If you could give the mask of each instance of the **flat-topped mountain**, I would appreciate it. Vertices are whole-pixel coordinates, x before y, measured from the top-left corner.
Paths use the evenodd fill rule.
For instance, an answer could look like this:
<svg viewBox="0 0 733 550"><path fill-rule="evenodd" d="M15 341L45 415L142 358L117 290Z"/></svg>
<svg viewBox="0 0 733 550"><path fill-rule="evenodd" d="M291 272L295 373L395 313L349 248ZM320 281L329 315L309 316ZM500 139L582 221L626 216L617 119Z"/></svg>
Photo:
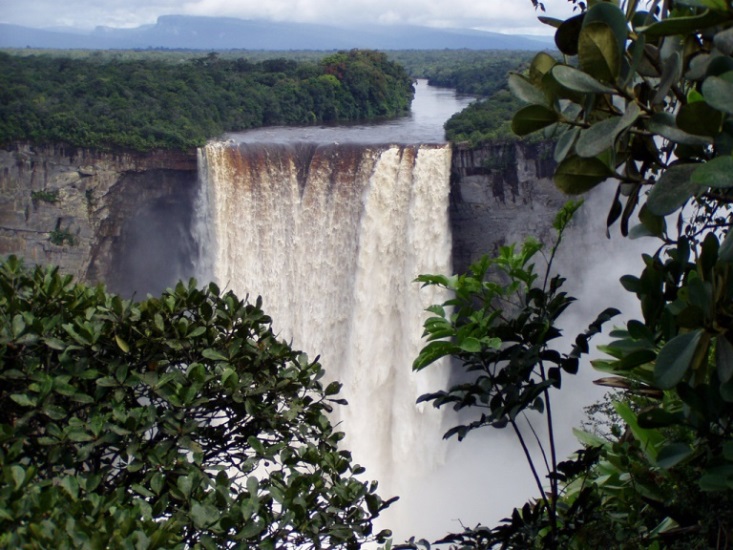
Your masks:
<svg viewBox="0 0 733 550"><path fill-rule="evenodd" d="M82 32L76 29L38 29L0 23L0 47L10 48L111 49L126 49L153 48L218 50L233 49L276 50L329 50L359 48L380 49L477 49L540 50L550 45L546 40L467 29L435 28L401 25L387 26L367 25L357 27L339 27L316 24L279 22L218 17L169 15L159 17L155 24L131 28L98 27L91 31Z"/></svg>

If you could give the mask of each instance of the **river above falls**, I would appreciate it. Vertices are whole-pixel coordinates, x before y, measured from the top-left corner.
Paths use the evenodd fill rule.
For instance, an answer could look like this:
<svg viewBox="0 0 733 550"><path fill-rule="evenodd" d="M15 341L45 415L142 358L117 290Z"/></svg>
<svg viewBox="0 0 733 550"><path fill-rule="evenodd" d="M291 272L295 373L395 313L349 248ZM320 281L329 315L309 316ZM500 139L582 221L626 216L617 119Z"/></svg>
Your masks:
<svg viewBox="0 0 733 550"><path fill-rule="evenodd" d="M458 95L454 89L429 86L426 79L418 79L415 86L415 95L409 115L384 121L348 125L291 127L268 127L242 132L226 134L224 138L243 143L282 143L305 142L317 143L404 144L431 143L445 143L443 124L454 114L462 110L476 98L472 96Z"/></svg>

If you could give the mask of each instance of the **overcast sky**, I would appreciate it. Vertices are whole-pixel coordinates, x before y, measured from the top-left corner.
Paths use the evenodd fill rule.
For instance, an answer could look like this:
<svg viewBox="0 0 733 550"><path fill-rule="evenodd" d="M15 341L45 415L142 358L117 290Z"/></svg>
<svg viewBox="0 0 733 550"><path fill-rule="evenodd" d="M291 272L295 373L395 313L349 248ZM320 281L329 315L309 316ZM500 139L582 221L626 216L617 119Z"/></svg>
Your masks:
<svg viewBox="0 0 733 550"><path fill-rule="evenodd" d="M334 24L372 23L471 28L516 34L551 34L551 29L538 22L530 0L0 0L0 22L40 28L69 26L83 28L92 28L99 25L118 27L131 27L154 23L159 15L178 14L206 16L225 16L246 19L263 19ZM561 18L572 12L568 0L544 0L548 15Z"/></svg>

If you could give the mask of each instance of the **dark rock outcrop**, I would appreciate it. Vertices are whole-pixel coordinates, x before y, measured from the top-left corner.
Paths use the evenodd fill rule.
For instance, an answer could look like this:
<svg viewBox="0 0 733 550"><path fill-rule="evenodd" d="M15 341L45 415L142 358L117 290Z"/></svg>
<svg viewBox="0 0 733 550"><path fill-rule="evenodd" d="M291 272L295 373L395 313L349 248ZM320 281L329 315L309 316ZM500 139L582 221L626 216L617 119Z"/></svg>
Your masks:
<svg viewBox="0 0 733 550"><path fill-rule="evenodd" d="M531 235L545 242L551 241L552 221L557 211L567 199L554 185L551 178L554 166L551 146L547 144L533 144L511 143L472 148L458 145L454 148L452 165L450 217L453 234L453 249L454 271L463 272L474 261L484 254L496 252L500 246L514 242L518 242Z"/></svg>

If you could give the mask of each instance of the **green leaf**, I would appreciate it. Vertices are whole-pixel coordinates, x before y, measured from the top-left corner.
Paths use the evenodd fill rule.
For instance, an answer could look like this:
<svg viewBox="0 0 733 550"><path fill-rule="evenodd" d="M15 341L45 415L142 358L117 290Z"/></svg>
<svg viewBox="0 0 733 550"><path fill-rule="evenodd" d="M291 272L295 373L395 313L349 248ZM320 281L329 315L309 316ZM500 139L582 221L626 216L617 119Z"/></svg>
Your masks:
<svg viewBox="0 0 733 550"><path fill-rule="evenodd" d="M638 414L638 423L641 428L664 428L679 423L679 419L678 416L658 408L644 410Z"/></svg>
<svg viewBox="0 0 733 550"><path fill-rule="evenodd" d="M192 475L190 474L186 476L180 476L176 481L176 485L186 500L187 500L191 493L193 484Z"/></svg>
<svg viewBox="0 0 733 550"><path fill-rule="evenodd" d="M36 407L36 400L32 398L25 394L11 394L10 397L12 401L23 407Z"/></svg>
<svg viewBox="0 0 733 550"><path fill-rule="evenodd" d="M632 126L641 115L642 111L639 105L635 102L631 102L626 105L624 113L618 121L617 127L614 131L614 139L618 137L622 132Z"/></svg>
<svg viewBox="0 0 733 550"><path fill-rule="evenodd" d="M148 498L152 498L156 495L140 483L133 483L130 487L133 491L144 497Z"/></svg>
<svg viewBox="0 0 733 550"><path fill-rule="evenodd" d="M708 136L714 137L720 132L723 116L721 112L714 108L704 101L696 101L682 106L678 112L676 118L676 125L683 131L689 134Z"/></svg>
<svg viewBox="0 0 733 550"><path fill-rule="evenodd" d="M639 213L639 218L643 226L650 234L648 235L660 237L664 234L666 227L665 221L663 216L656 215L651 212L647 204L644 204Z"/></svg>
<svg viewBox="0 0 733 550"><path fill-rule="evenodd" d="M613 175L613 171L610 170L606 164L597 158L584 158L576 156L570 156L560 163L556 169L554 176L554 180L558 188L564 192L570 194L578 194L585 193Z"/></svg>
<svg viewBox="0 0 733 550"><path fill-rule="evenodd" d="M725 238L720 247L718 254L719 261L723 263L733 263L733 231L729 230Z"/></svg>
<svg viewBox="0 0 733 550"><path fill-rule="evenodd" d="M86 442L91 441L95 438L89 433L80 429L70 429L66 435L70 441L79 442Z"/></svg>
<svg viewBox="0 0 733 550"><path fill-rule="evenodd" d="M702 92L707 103L711 106L725 113L733 114L733 83L730 81L733 80L733 72L729 71L720 76L708 76L703 83L702 88Z"/></svg>
<svg viewBox="0 0 733 550"><path fill-rule="evenodd" d="M523 136L546 127L558 121L559 115L552 109L543 105L529 105L519 110L514 116L512 120L512 131L519 136Z"/></svg>
<svg viewBox="0 0 733 550"><path fill-rule="evenodd" d="M115 340L119 348L125 353L129 353L130 349L128 344L119 335L115 335Z"/></svg>
<svg viewBox="0 0 733 550"><path fill-rule="evenodd" d="M730 56L733 54L733 28L729 28L723 31L717 32L713 38L713 43L718 50L722 51L725 55Z"/></svg>
<svg viewBox="0 0 733 550"><path fill-rule="evenodd" d="M578 44L579 36L586 13L581 13L564 21L557 27L558 29L555 34L555 43L560 51L565 55L574 56L578 54Z"/></svg>
<svg viewBox="0 0 733 550"><path fill-rule="evenodd" d="M721 491L730 489L729 485L733 478L733 465L727 464L711 468L705 472L705 474L700 477L699 484L700 488L704 491Z"/></svg>
<svg viewBox="0 0 733 550"><path fill-rule="evenodd" d="M206 329L207 330L205 326L198 326L191 331L185 336L188 338L196 338L206 333Z"/></svg>
<svg viewBox="0 0 733 550"><path fill-rule="evenodd" d="M245 524L242 528L237 534L238 540L246 540L254 537L260 534L265 528L265 524L263 520L257 519L256 521L252 521Z"/></svg>
<svg viewBox="0 0 733 550"><path fill-rule="evenodd" d="M508 77L508 86L513 95L525 103L534 104L546 104L547 101L543 92L532 84L528 78L516 73L510 73Z"/></svg>
<svg viewBox="0 0 733 550"><path fill-rule="evenodd" d="M572 428L573 433L580 443L589 447L608 446L609 441L593 433L578 429L579 428Z"/></svg>
<svg viewBox="0 0 733 550"><path fill-rule="evenodd" d="M648 39L652 40L663 36L680 35L685 35L722 23L720 14L707 10L703 14L690 16L684 16L670 17L645 27L636 28L637 32L642 32Z"/></svg>
<svg viewBox="0 0 733 550"><path fill-rule="evenodd" d="M154 316L154 324L156 328L157 328L159 332L164 333L165 331L165 327L164 322L162 317L159 313L155 313Z"/></svg>
<svg viewBox="0 0 733 550"><path fill-rule="evenodd" d="M25 322L21 314L17 314L13 317L12 324L12 328L13 334L15 338L19 337L23 332L26 326Z"/></svg>
<svg viewBox="0 0 733 550"><path fill-rule="evenodd" d="M468 337L459 342L459 348L463 351L470 353L476 353L480 352L482 348L481 343L479 340L473 337Z"/></svg>
<svg viewBox="0 0 733 550"><path fill-rule="evenodd" d="M682 443L673 443L660 450L657 456L657 465L662 468L668 469L678 464L687 458L692 454L692 450L689 445Z"/></svg>
<svg viewBox="0 0 733 550"><path fill-rule="evenodd" d="M165 480L164 475L160 472L155 472L150 480L150 486L153 491L156 495L160 495L160 493L163 488Z"/></svg>
<svg viewBox="0 0 733 550"><path fill-rule="evenodd" d="M602 23L610 27L613 33L618 55L622 56L625 49L628 35L628 26L624 12L613 2L599 2L597 3L591 3L583 21L583 27L596 23Z"/></svg>
<svg viewBox="0 0 733 550"><path fill-rule="evenodd" d="M211 348L206 348L201 353L203 357L211 360L220 361L226 361L229 359L219 351L215 349Z"/></svg>
<svg viewBox="0 0 733 550"><path fill-rule="evenodd" d="M61 481L60 486L71 496L72 500L76 501L78 497L79 485L77 480L75 476L65 476Z"/></svg>
<svg viewBox="0 0 733 550"><path fill-rule="evenodd" d="M552 56L544 52L539 52L533 59L529 68L529 81L535 85L540 84L545 74L548 73L557 62Z"/></svg>
<svg viewBox="0 0 733 550"><path fill-rule="evenodd" d="M190 514L194 524L199 529L204 529L209 528L218 521L220 516L216 508L212 505L208 503L201 504L201 503L194 501L192 504Z"/></svg>
<svg viewBox="0 0 733 550"><path fill-rule="evenodd" d="M248 492L253 496L258 494L259 489L259 483L258 479L254 476L249 476L246 483Z"/></svg>
<svg viewBox="0 0 733 550"><path fill-rule="evenodd" d="M672 389L683 379L689 368L700 340L703 333L702 329L697 330L679 335L669 341L662 349L658 355L654 370L654 376L655 384L661 389Z"/></svg>
<svg viewBox="0 0 733 550"><path fill-rule="evenodd" d="M665 170L659 180L654 185L649 193L646 205L652 214L659 216L666 216L680 208L686 201L700 190L699 184L693 182L691 177L694 171L698 168L699 164L676 164Z"/></svg>
<svg viewBox="0 0 733 550"><path fill-rule="evenodd" d="M22 486L24 482L26 477L26 473L23 467L19 465L13 465L10 469L12 480L16 489L18 489Z"/></svg>
<svg viewBox="0 0 733 550"><path fill-rule="evenodd" d="M563 161L571 151L580 132L580 129L576 127L572 127L563 132L558 139L554 150L553 157L555 162L559 163Z"/></svg>
<svg viewBox="0 0 733 550"><path fill-rule="evenodd" d="M417 371L421 370L436 361L455 352L456 348L457 347L450 342L442 341L434 341L429 343L423 348L418 356L413 363L412 368L413 370Z"/></svg>
<svg viewBox="0 0 733 550"><path fill-rule="evenodd" d="M578 56L580 68L601 82L615 83L620 72L621 62L621 57L618 44L613 30L610 26L600 21L593 22L587 25L587 20L581 31L579 39Z"/></svg>
<svg viewBox="0 0 733 550"><path fill-rule="evenodd" d="M620 118L612 117L596 123L591 127L581 131L575 146L575 151L578 156L586 158L594 157L613 146L616 135L615 131Z"/></svg>
<svg viewBox="0 0 733 550"><path fill-rule="evenodd" d="M235 386L239 383L239 378L235 370L231 367L226 367L223 371L221 379L224 386L230 385L227 383L231 380L231 386Z"/></svg>
<svg viewBox="0 0 733 550"><path fill-rule="evenodd" d="M571 90L583 93L612 93L614 89L600 82L595 78L587 73L567 65L556 64L552 69L552 76L563 86Z"/></svg>
<svg viewBox="0 0 733 550"><path fill-rule="evenodd" d="M725 384L733 378L733 346L725 335L720 335L716 340L716 370L721 383Z"/></svg>
<svg viewBox="0 0 733 550"><path fill-rule="evenodd" d="M551 17L545 16L539 16L537 19L544 24L545 24L552 27L557 28L563 23L563 20Z"/></svg>
<svg viewBox="0 0 733 550"><path fill-rule="evenodd" d="M733 187L733 157L729 156L717 157L703 164L693 165L697 167L691 175L691 181L697 184L701 187L722 188L726 188Z"/></svg>
<svg viewBox="0 0 733 550"><path fill-rule="evenodd" d="M66 417L67 413L63 407L56 405L44 403L42 410L45 415L54 420L60 420Z"/></svg>
<svg viewBox="0 0 733 550"><path fill-rule="evenodd" d="M666 97L671 87L677 83L682 75L682 57L678 51L674 51L671 55L664 59L663 64L661 77L657 87L657 90L652 101L653 105L665 105Z"/></svg>
<svg viewBox="0 0 733 550"><path fill-rule="evenodd" d="M46 337L48 338L43 338L43 341L49 348L60 351L66 350L67 344L60 339L51 337Z"/></svg>
<svg viewBox="0 0 733 550"><path fill-rule="evenodd" d="M690 145L705 146L713 143L712 138L705 136L695 135L685 132L676 126L676 122L674 116L669 113L661 112L654 115L650 118L647 124L647 128L651 133L656 134L675 142Z"/></svg>

